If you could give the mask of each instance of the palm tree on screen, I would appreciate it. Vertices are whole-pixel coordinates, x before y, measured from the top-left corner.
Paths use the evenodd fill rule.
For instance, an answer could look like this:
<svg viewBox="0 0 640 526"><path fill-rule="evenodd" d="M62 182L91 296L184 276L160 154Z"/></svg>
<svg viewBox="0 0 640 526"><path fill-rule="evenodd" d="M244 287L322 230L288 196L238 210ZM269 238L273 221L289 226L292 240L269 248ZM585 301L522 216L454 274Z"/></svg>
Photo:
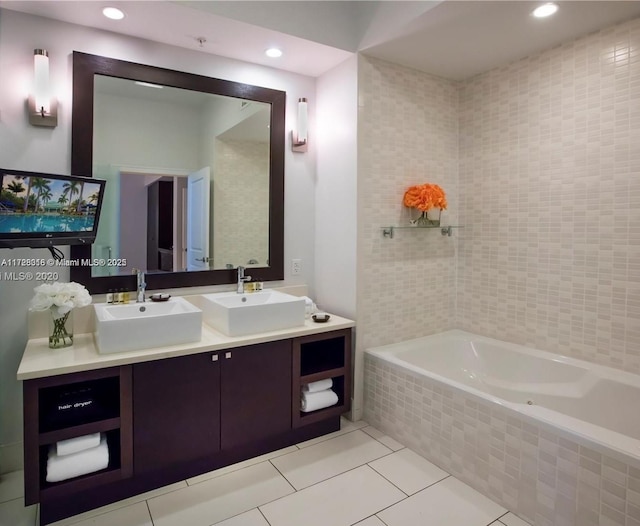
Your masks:
<svg viewBox="0 0 640 526"><path fill-rule="evenodd" d="M23 192L25 189L21 182L17 180L12 180L7 186L7 190L8 190L17 195L19 193Z"/></svg>
<svg viewBox="0 0 640 526"><path fill-rule="evenodd" d="M76 181L68 181L70 182L66 182L63 186L63 194L64 196L68 196L68 201L71 203L73 196L79 192L78 187L79 183Z"/></svg>

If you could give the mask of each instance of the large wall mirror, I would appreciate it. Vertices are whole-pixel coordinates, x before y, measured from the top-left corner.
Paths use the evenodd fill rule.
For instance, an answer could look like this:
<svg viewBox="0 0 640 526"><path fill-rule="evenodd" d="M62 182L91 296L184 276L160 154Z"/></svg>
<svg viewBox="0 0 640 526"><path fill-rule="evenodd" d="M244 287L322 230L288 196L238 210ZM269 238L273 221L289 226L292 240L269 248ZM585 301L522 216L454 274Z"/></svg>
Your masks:
<svg viewBox="0 0 640 526"><path fill-rule="evenodd" d="M73 52L72 174L92 176L107 180L105 199L96 242L90 247L71 247L72 260L88 259L107 264L71 267L71 279L86 285L92 294L120 288L135 288L134 268L145 270L148 288L155 289L230 283L235 282L237 265L248 267L254 279L265 281L283 279L285 92L97 56Z"/></svg>

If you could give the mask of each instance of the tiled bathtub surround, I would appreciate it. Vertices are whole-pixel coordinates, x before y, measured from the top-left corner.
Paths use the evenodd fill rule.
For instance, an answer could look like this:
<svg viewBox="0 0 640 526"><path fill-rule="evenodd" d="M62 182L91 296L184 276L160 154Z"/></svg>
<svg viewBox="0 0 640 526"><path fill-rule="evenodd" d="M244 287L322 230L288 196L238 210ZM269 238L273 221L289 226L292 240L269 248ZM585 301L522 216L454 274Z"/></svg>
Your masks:
<svg viewBox="0 0 640 526"><path fill-rule="evenodd" d="M640 18L589 35L471 79L460 86L459 198L460 222L466 226L459 233L457 300L457 328L640 373L640 230L636 216L640 206Z"/></svg>
<svg viewBox="0 0 640 526"><path fill-rule="evenodd" d="M365 358L365 418L371 425L407 446L500 504L537 526L640 526L640 470L617 459L560 435L544 424L533 424L515 412L367 354Z"/></svg>

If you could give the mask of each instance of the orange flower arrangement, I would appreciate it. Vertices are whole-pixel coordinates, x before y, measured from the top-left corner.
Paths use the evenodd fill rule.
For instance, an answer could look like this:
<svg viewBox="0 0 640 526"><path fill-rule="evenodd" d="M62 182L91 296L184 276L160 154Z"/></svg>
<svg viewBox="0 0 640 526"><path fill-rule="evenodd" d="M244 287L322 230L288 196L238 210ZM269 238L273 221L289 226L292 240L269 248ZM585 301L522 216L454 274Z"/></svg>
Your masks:
<svg viewBox="0 0 640 526"><path fill-rule="evenodd" d="M406 190L403 201L404 205L411 208L416 208L421 211L425 212L433 208L447 209L447 203L446 196L442 188L435 184L426 183L421 185L415 185Z"/></svg>

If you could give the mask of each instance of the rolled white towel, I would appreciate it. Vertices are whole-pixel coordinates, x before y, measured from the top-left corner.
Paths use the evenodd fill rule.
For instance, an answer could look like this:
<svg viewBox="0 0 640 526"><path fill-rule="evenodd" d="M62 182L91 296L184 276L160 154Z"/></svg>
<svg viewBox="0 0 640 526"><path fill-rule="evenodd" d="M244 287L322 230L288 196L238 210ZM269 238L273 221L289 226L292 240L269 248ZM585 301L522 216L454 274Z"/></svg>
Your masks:
<svg viewBox="0 0 640 526"><path fill-rule="evenodd" d="M326 390L331 388L333 383L331 378L329 378L303 385L302 390L304 392L312 393L321 391Z"/></svg>
<svg viewBox="0 0 640 526"><path fill-rule="evenodd" d="M313 300L306 296L301 296L301 298L305 300L305 316L308 318L310 315L315 313L317 309L317 307Z"/></svg>
<svg viewBox="0 0 640 526"><path fill-rule="evenodd" d="M305 300L305 304L309 306L312 306L314 303L312 299L307 296L301 296L301 298Z"/></svg>
<svg viewBox="0 0 640 526"><path fill-rule="evenodd" d="M98 471L107 468L109 463L109 452L106 437L103 435L98 446L75 453L62 456L57 455L55 449L55 444L51 446L48 453L46 482L57 482Z"/></svg>
<svg viewBox="0 0 640 526"><path fill-rule="evenodd" d="M64 456L76 453L88 449L99 446L101 439L100 433L92 433L94 434L85 435L60 441L56 443L56 452L57 456Z"/></svg>
<svg viewBox="0 0 640 526"><path fill-rule="evenodd" d="M309 412L332 406L338 403L338 395L330 389L322 391L309 393L303 392L301 396L301 411L305 412Z"/></svg>

